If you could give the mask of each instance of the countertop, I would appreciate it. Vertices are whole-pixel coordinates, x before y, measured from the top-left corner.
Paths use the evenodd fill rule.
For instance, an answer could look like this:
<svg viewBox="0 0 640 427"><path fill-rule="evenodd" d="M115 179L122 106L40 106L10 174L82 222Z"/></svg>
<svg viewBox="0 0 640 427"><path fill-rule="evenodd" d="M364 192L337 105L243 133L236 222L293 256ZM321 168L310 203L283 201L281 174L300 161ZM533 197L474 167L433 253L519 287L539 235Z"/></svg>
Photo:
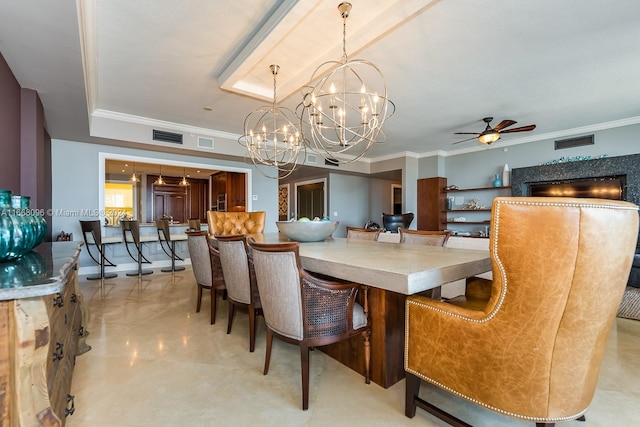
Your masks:
<svg viewBox="0 0 640 427"><path fill-rule="evenodd" d="M0 300L10 300L49 295L63 290L67 280L67 273L76 266L83 242L56 242L42 243L19 259L0 263Z"/></svg>

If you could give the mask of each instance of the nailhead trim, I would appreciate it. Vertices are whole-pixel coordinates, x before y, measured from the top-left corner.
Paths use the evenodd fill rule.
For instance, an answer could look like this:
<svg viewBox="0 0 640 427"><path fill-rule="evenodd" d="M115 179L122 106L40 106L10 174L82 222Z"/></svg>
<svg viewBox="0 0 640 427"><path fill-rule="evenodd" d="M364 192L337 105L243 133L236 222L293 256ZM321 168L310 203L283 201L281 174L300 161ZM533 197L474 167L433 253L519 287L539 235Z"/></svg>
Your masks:
<svg viewBox="0 0 640 427"><path fill-rule="evenodd" d="M500 409L470 397L442 384L411 369L405 368L406 371L455 395L480 406L495 412L516 418L529 421L538 422L546 422L567 421L576 419L585 414L589 407L588 407L574 415L562 417L545 418L535 417L518 414Z"/></svg>
<svg viewBox="0 0 640 427"><path fill-rule="evenodd" d="M493 251L498 270L503 280L503 288L499 301L489 315L481 319L474 319L415 301L408 301L408 304L412 304L475 323L483 323L493 318L502 306L508 287L508 282L503 265L498 254L498 234L500 223L500 209L503 204L510 204L540 206L562 206L622 210L639 210L638 206L601 205L602 204L567 202L526 201L513 199L503 200L497 199L495 209L495 220L492 229L493 237ZM538 422L550 422L574 420L582 416L587 411L588 407L576 414L564 417L546 418L540 418L522 415L500 409L465 395L443 384L409 368L408 356L409 328L405 327L405 346L404 359L405 371L410 373L449 392L455 395L492 411L523 420ZM409 325L409 310L405 310L405 324Z"/></svg>

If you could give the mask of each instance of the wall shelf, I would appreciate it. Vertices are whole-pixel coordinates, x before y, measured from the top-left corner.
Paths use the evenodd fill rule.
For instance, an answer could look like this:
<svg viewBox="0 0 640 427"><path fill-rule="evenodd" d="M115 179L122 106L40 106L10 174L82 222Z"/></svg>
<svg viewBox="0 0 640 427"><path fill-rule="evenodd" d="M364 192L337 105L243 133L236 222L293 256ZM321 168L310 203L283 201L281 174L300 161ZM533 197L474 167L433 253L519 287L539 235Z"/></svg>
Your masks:
<svg viewBox="0 0 640 427"><path fill-rule="evenodd" d="M511 189L511 186L503 186L495 187L497 186L492 186L490 187L485 187L469 188L455 189L451 189L443 188L442 191L448 193L466 192L475 191L494 190L498 190Z"/></svg>

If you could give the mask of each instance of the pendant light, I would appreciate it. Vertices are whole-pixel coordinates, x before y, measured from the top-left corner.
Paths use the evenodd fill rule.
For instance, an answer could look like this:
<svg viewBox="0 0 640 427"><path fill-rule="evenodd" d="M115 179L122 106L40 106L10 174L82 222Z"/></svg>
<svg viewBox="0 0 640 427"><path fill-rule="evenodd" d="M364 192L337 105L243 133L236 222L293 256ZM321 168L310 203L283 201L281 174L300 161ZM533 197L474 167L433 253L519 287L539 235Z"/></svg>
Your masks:
<svg viewBox="0 0 640 427"><path fill-rule="evenodd" d="M340 61L328 61L320 65L314 72L309 82L303 89L303 100L296 110L301 123L301 129L309 142L309 148L331 162L348 163L358 160L376 143L384 142L386 138L381 128L387 119L395 113L395 105L388 99L385 79L378 67L369 61L361 59L349 59L346 50L346 22L352 7L350 3L344 2L338 5L338 10L343 20L343 55Z"/></svg>
<svg viewBox="0 0 640 427"><path fill-rule="evenodd" d="M186 172L184 167L183 169L183 177L181 181L179 182L179 186L181 186L185 187L190 185L188 181L186 179Z"/></svg>
<svg viewBox="0 0 640 427"><path fill-rule="evenodd" d="M153 184L156 185L166 185L166 181L162 178L162 165L160 165L160 174L159 176Z"/></svg>
<svg viewBox="0 0 640 427"><path fill-rule="evenodd" d="M140 182L140 178L136 175L136 171L135 162L133 164L133 172L129 180L129 181L133 183L137 183Z"/></svg>
<svg viewBox="0 0 640 427"><path fill-rule="evenodd" d="M297 121L294 113L287 108L278 107L276 96L276 77L280 67L276 65L271 65L270 69L273 75L273 105L261 107L253 111L246 117L244 125L244 135L239 138L239 143L247 149L247 154L258 171L267 178L276 179L287 177L297 168L299 156L304 158L305 148L303 137L294 123Z"/></svg>

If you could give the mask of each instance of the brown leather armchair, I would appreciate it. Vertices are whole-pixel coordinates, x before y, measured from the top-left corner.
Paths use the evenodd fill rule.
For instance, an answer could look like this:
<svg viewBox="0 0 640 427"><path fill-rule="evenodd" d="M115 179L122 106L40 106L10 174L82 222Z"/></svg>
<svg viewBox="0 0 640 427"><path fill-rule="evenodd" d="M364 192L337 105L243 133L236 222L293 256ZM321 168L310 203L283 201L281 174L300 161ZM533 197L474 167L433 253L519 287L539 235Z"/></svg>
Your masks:
<svg viewBox="0 0 640 427"><path fill-rule="evenodd" d="M556 422L583 419L593 397L604 350L628 278L638 234L638 207L630 203L609 200L556 198L496 198L493 202L490 243L493 277L491 296L488 303L479 309L458 306L420 296L408 297L406 304L405 367L406 375L406 416L414 417L417 405L454 426L467 426L467 424L418 397L421 380L425 381L492 411L526 421L536 422L538 426L553 426Z"/></svg>
<svg viewBox="0 0 640 427"><path fill-rule="evenodd" d="M227 212L207 211L207 217L208 221L209 233L212 236L216 234L223 235L235 235L263 233L265 227L266 211L242 212Z"/></svg>

